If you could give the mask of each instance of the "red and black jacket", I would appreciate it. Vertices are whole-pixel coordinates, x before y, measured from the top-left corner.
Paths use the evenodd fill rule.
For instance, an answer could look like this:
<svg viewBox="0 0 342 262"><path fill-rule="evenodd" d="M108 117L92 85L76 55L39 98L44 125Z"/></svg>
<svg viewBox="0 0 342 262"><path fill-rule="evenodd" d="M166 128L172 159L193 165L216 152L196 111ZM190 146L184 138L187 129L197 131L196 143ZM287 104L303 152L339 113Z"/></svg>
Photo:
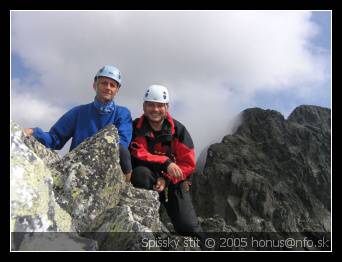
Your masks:
<svg viewBox="0 0 342 262"><path fill-rule="evenodd" d="M166 178L170 180L174 184L187 179L195 170L195 155L193 142L190 135L184 126L179 122L171 117L169 113L167 113L167 117L164 121L163 126L161 131L153 131L144 115L138 118L133 121L133 134L132 141L130 145L130 149L133 167L140 166L145 166L150 168L156 173L162 174ZM181 169L183 173L183 178L175 178L170 176L167 172L167 167L171 162L175 162Z"/></svg>

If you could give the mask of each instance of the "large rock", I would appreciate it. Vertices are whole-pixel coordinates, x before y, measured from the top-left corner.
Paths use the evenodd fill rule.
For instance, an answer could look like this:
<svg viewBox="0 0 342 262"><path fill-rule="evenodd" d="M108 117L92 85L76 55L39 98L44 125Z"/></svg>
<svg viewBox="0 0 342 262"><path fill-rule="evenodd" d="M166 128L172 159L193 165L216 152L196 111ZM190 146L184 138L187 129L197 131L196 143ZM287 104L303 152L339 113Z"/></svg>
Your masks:
<svg viewBox="0 0 342 262"><path fill-rule="evenodd" d="M331 178L330 163L331 144L330 121L330 109L314 106L300 106L294 110L287 120L278 112L271 110L264 110L257 108L247 109L241 113L242 123L234 134L225 136L222 142L209 146L205 167L202 173L194 175L193 198L198 215L209 218L215 215L222 218L232 231L297 232L330 232L331 228L330 206L331 202L330 195Z"/></svg>
<svg viewBox="0 0 342 262"><path fill-rule="evenodd" d="M135 188L126 182L119 164L118 134L116 128L111 124L81 144L61 159L55 152L46 148L32 137L28 138L24 136L19 126L11 122L12 153L11 158L11 215L12 249L17 250L182 250L198 250L195 248L188 248L182 246L186 238L169 232L160 220L159 211L160 204L157 192ZM145 241L155 242L168 239L178 242L178 246L144 245Z"/></svg>
<svg viewBox="0 0 342 262"><path fill-rule="evenodd" d="M152 232L162 231L162 225L159 219L159 213L158 215L159 205L158 194L155 192L142 189L138 189L128 185L122 193L119 203L114 208L107 210L104 221L105 221L93 236L98 242L101 250L146 250L142 244L142 238L154 239L154 236Z"/></svg>
<svg viewBox="0 0 342 262"><path fill-rule="evenodd" d="M55 196L53 189L53 178L50 170L41 158L24 144L25 137L19 126L12 122L11 125L11 163L10 184L11 216L12 250L60 250L61 246L56 244L56 239L60 243L68 243L64 250L71 247L75 250L93 250L97 247L95 241L90 240L75 236L71 237L63 232L72 232L76 230L72 225L72 219L70 215L58 205Z"/></svg>
<svg viewBox="0 0 342 262"><path fill-rule="evenodd" d="M121 170L119 163L119 150L118 141L119 137L116 129L114 125L109 125L90 138L84 141L76 148L64 156L62 160L54 163L52 166L56 171L54 177L54 188L57 193L59 204L70 213L73 219L73 224L78 232L87 232L96 231L103 223L105 211L116 206L119 201L121 193L126 185L124 175Z"/></svg>
<svg viewBox="0 0 342 262"><path fill-rule="evenodd" d="M55 199L55 195L52 187L53 183L53 179L50 171L41 159L23 143L23 134L20 128L15 123L11 123L11 171L10 182L11 190L10 194L11 200L11 232L32 232L65 231L74 231L71 221L71 217L67 212L60 208Z"/></svg>
<svg viewBox="0 0 342 262"><path fill-rule="evenodd" d="M112 209L106 211L105 223L98 229L96 233L88 234L88 237L98 240L100 250L115 250L138 251L146 251L151 250L156 251L160 250L173 251L200 250L198 246L185 245L185 241L192 242L186 237L180 236L174 232L173 228L170 230L164 226L163 222L159 215L160 202L158 193L150 190L138 189L128 185L121 194L121 198L117 206Z"/></svg>

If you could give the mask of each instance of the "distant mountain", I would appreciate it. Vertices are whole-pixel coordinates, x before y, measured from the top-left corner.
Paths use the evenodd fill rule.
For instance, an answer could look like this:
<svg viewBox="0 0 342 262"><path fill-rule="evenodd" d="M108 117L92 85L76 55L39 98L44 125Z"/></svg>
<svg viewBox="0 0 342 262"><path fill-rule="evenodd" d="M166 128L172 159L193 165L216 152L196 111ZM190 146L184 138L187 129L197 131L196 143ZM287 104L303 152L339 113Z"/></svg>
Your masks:
<svg viewBox="0 0 342 262"><path fill-rule="evenodd" d="M193 200L199 216L208 218L214 216L222 220L233 231L294 232L330 232L331 228L331 190L331 109L315 106L303 105L296 108L286 120L278 111L253 108L244 110L241 114L242 122L234 133L223 138L221 143L214 144L209 147L205 164L203 171L193 176Z"/></svg>

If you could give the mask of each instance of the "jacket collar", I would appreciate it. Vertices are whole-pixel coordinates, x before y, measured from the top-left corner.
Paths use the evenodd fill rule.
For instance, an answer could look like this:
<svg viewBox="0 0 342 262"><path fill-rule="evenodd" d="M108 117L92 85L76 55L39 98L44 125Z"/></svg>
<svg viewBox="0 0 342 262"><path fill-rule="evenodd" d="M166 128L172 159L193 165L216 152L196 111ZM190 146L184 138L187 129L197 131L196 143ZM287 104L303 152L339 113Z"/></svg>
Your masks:
<svg viewBox="0 0 342 262"><path fill-rule="evenodd" d="M115 104L114 100L111 101L105 104L101 103L97 98L96 95L94 99L94 104L95 108L97 108L100 112L102 114L110 113L114 111L115 109Z"/></svg>

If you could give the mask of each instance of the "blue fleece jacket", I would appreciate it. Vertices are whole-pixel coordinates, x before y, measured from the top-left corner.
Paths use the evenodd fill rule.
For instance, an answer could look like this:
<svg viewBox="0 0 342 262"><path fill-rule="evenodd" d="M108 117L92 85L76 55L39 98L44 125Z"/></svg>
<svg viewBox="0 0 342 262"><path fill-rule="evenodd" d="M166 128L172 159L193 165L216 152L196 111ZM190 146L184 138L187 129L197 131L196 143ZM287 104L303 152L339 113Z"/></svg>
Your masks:
<svg viewBox="0 0 342 262"><path fill-rule="evenodd" d="M114 124L118 130L119 136L120 138L119 143L127 149L132 137L132 120L130 111L126 108L121 106L115 105L114 101L111 102L110 106L107 106L107 111L105 107L99 107L99 103L96 98L94 102L85 105L81 105L73 108L62 116L52 127L48 133L39 128L33 128L33 135L36 139L47 147L53 149L60 150L71 137L72 141L70 148L71 151L87 138L90 137L109 124Z"/></svg>

